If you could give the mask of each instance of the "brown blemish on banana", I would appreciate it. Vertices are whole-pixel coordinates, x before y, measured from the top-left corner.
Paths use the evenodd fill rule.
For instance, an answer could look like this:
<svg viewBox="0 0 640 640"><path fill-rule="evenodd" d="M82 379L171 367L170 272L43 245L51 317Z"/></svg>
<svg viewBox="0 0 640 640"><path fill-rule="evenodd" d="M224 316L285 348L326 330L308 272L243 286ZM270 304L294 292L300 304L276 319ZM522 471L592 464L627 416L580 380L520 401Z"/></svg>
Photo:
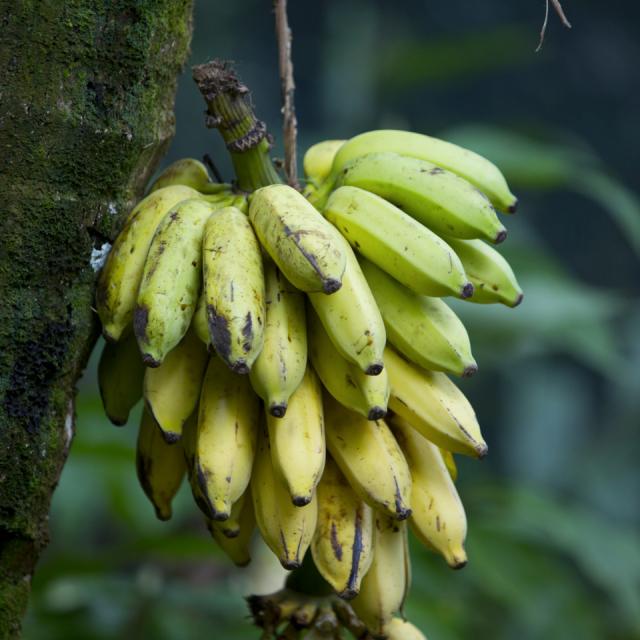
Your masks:
<svg viewBox="0 0 640 640"><path fill-rule="evenodd" d="M218 315L216 309L213 305L209 304L207 307L207 313L210 336L215 350L222 359L228 364L231 352L231 336L228 327L228 323L226 319L223 315Z"/></svg>
<svg viewBox="0 0 640 640"><path fill-rule="evenodd" d="M396 478L394 478L395 488L396 486L395 497L395 502L396 518L399 520L405 520L411 515L412 511L410 508L404 506L402 498L400 489Z"/></svg>
<svg viewBox="0 0 640 640"><path fill-rule="evenodd" d="M331 527L330 540L332 548L334 555L338 561L342 561L343 551L342 546L338 539L337 530L335 522L332 522Z"/></svg>

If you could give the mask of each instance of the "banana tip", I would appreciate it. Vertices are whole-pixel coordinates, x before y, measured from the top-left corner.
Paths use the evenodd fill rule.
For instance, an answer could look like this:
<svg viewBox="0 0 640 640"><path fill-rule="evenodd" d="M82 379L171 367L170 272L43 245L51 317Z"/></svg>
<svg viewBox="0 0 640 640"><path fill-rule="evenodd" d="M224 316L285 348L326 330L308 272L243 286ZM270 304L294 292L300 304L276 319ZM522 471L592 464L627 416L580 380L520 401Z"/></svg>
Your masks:
<svg viewBox="0 0 640 640"><path fill-rule="evenodd" d="M239 374L244 375L248 374L250 372L250 368L244 360L240 360L229 364L230 369L235 373Z"/></svg>
<svg viewBox="0 0 640 640"><path fill-rule="evenodd" d="M349 587L339 593L339 597L345 600L351 600L357 596L359 592L360 591L352 587Z"/></svg>
<svg viewBox="0 0 640 640"><path fill-rule="evenodd" d="M484 443L476 445L475 450L478 459L482 459L486 457L488 454L488 446L485 444L487 443Z"/></svg>
<svg viewBox="0 0 640 640"><path fill-rule="evenodd" d="M172 515L172 511L170 506L162 507L156 506L155 509L156 516L159 520L163 521L167 521L171 519Z"/></svg>
<svg viewBox="0 0 640 640"><path fill-rule="evenodd" d="M280 561L283 568L289 571L294 570L300 568L301 564L302 563L298 560L290 559L281 559Z"/></svg>
<svg viewBox="0 0 640 640"><path fill-rule="evenodd" d="M474 287L472 283L470 282L466 282L462 287L460 292L460 296L462 299L466 299L472 297L474 291Z"/></svg>
<svg viewBox="0 0 640 640"><path fill-rule="evenodd" d="M309 496L305 495L306 496L293 496L292 499L292 503L297 507L303 507L307 505L311 502L313 496Z"/></svg>
<svg viewBox="0 0 640 640"><path fill-rule="evenodd" d="M518 205L519 202L517 198L514 198L511 204L507 206L507 212L512 214L516 213Z"/></svg>
<svg viewBox="0 0 640 640"><path fill-rule="evenodd" d="M525 295L521 292L517 297L511 306L513 308L518 307L516 306L520 305L523 300L524 296Z"/></svg>
<svg viewBox="0 0 640 640"><path fill-rule="evenodd" d="M503 228L503 229L499 231L496 235L494 239L494 244L499 244L503 242L507 237L507 230Z"/></svg>
<svg viewBox="0 0 640 640"><path fill-rule="evenodd" d="M114 426L119 427L125 426L127 422L128 418L128 416L123 418L116 416L106 414L109 420Z"/></svg>
<svg viewBox="0 0 640 640"><path fill-rule="evenodd" d="M467 565L468 561L466 557L466 555L464 558L460 559L453 557L448 563L450 567L451 568L455 570L459 570L464 568Z"/></svg>
<svg viewBox="0 0 640 640"><path fill-rule="evenodd" d="M401 507L396 511L395 515L396 519L400 521L408 519L411 515L412 513L412 509L407 507Z"/></svg>
<svg viewBox="0 0 640 640"><path fill-rule="evenodd" d="M467 378L473 376L478 371L478 367L476 363L474 363L465 367L462 373L462 378Z"/></svg>
<svg viewBox="0 0 640 640"><path fill-rule="evenodd" d="M323 293L329 295L336 292L341 288L342 284L341 280L336 279L332 278L329 278L323 281Z"/></svg>
<svg viewBox="0 0 640 640"><path fill-rule="evenodd" d="M386 413L387 413L386 409L382 407L376 406L377 407L372 407L369 411L367 416L368 420L372 421L379 420L385 417Z"/></svg>
<svg viewBox="0 0 640 640"><path fill-rule="evenodd" d="M154 368L158 368L162 363L162 361L155 359L150 353L146 353L142 355L143 362L147 367Z"/></svg>
<svg viewBox="0 0 640 640"><path fill-rule="evenodd" d="M169 431L164 431L162 432L164 440L167 444L171 445L177 443L181 438L181 434Z"/></svg>
<svg viewBox="0 0 640 640"><path fill-rule="evenodd" d="M277 418L282 418L285 416L287 408L287 403L279 403L277 404L272 404L269 409L270 415Z"/></svg>
<svg viewBox="0 0 640 640"><path fill-rule="evenodd" d="M222 532L225 537L229 539L233 539L238 537L240 533L240 529L238 528L230 528L226 529L222 529L224 530Z"/></svg>
<svg viewBox="0 0 640 640"><path fill-rule="evenodd" d="M217 522L223 522L229 519L231 513L227 512L223 512L215 511L212 514L212 519Z"/></svg>
<svg viewBox="0 0 640 640"><path fill-rule="evenodd" d="M364 371L366 375L375 376L379 375L382 371L385 366L381 363L375 363L366 367Z"/></svg>

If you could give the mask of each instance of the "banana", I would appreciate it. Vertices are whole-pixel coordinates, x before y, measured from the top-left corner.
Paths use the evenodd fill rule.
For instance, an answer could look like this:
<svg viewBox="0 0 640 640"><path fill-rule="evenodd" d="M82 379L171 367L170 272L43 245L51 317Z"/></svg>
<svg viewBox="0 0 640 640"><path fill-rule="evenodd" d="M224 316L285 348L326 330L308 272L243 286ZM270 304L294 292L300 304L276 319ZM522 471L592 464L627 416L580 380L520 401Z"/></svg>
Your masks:
<svg viewBox="0 0 640 640"><path fill-rule="evenodd" d="M263 400L268 413L276 417L284 417L289 399L302 380L307 366L307 335L305 319L305 304L303 294L289 283L273 262L265 260L264 266L266 295L265 299L266 313L263 348L253 365L249 374L253 388Z"/></svg>
<svg viewBox="0 0 640 640"><path fill-rule="evenodd" d="M356 187L342 186L332 193L323 212L326 218L333 223L358 253L372 261L398 281L417 293L434 296L454 296L464 298L472 296L473 288L457 255L444 240L388 201L372 193Z"/></svg>
<svg viewBox="0 0 640 640"><path fill-rule="evenodd" d="M200 388L206 365L208 356L205 348L192 331L188 331L182 341L169 353L159 368L146 368L144 376L143 391L145 403L162 430L168 443L173 443L180 438L185 423L196 407L200 393Z"/></svg>
<svg viewBox="0 0 640 640"><path fill-rule="evenodd" d="M347 242L334 230L336 242L342 245L347 261L340 290L330 296L326 296L320 293L309 293L308 297L323 326L339 353L348 360L355 363L368 375L379 375L384 367L382 357L386 339L384 324L375 301L353 251Z"/></svg>
<svg viewBox="0 0 640 640"><path fill-rule="evenodd" d="M145 364L151 367L159 366L168 352L183 338L190 324L198 299L202 278L201 269L202 239L205 223L214 210L214 206L201 200L191 199L177 204L162 220L153 238L145 265L134 314L134 330Z"/></svg>
<svg viewBox="0 0 640 640"><path fill-rule="evenodd" d="M164 169L152 184L149 190L149 194L161 188L173 185L186 185L202 193L214 194L223 193L232 193L232 188L230 184L218 183L211 182L207 168L203 163L193 158L184 158L176 161Z"/></svg>
<svg viewBox="0 0 640 640"><path fill-rule="evenodd" d="M487 454L487 446L482 437L474 411L467 399L445 374L423 370L404 359L391 349L387 347L384 356L391 387L389 406L392 410L411 424L423 435L435 444L450 451L481 458Z"/></svg>
<svg viewBox="0 0 640 640"><path fill-rule="evenodd" d="M223 526L228 523L222 523L209 519L207 521L207 527L212 536L220 547L236 566L241 567L247 566L251 560L251 543L255 527L255 518L252 501L250 495L245 494L234 506L234 512L236 508L239 504L237 526L237 534L230 537Z"/></svg>
<svg viewBox="0 0 640 640"><path fill-rule="evenodd" d="M200 400L195 450L194 469L197 482L204 500L215 521L223 521L229 519L233 505L243 494L249 483L254 458L259 409L258 400L252 391L247 377L232 372L219 357L211 357L202 385Z"/></svg>
<svg viewBox="0 0 640 640"><path fill-rule="evenodd" d="M235 207L227 207L218 211L206 223L202 245L204 260L204 288L210 337L212 345L219 356L235 373L247 374L263 346L265 311L265 291L262 258L260 247L246 215Z"/></svg>
<svg viewBox="0 0 640 640"><path fill-rule="evenodd" d="M370 421L344 408L329 395L325 393L325 429L328 449L331 455L358 495L373 508L389 514L400 521L410 516L411 477L407 463L398 444L386 423L382 420Z"/></svg>
<svg viewBox="0 0 640 640"><path fill-rule="evenodd" d="M101 398L106 415L113 424L120 426L126 424L131 410L142 396L143 379L145 367L142 362L135 338L133 333L129 333L118 343L105 342L98 365L98 381Z"/></svg>
<svg viewBox="0 0 640 640"><path fill-rule="evenodd" d="M340 288L346 262L346 257L340 245L335 242L335 230L303 196L290 186L279 184L262 187L253 193L249 208L249 217L261 243L288 280L299 289L306 292L320 291L330 295Z"/></svg>
<svg viewBox="0 0 640 640"><path fill-rule="evenodd" d="M470 280L474 286L474 294L470 301L477 303L501 303L510 307L517 307L523 299L523 293L512 269L506 260L499 252L480 240L466 240L447 238L448 242L460 258Z"/></svg>
<svg viewBox="0 0 640 640"><path fill-rule="evenodd" d="M300 507L310 503L322 474L325 462L325 448L324 423L321 386L314 371L308 367L301 383L291 397L285 417L279 418L267 414L267 422L272 463L275 472L281 476L287 486L293 505Z"/></svg>
<svg viewBox="0 0 640 640"><path fill-rule="evenodd" d="M515 212L518 200L510 191L504 176L497 167L483 156L449 142L418 133L396 130L376 130L361 134L350 139L339 148L334 159L331 173L326 182L331 185L335 178L349 161L369 153L391 152L429 162L460 176L484 193L497 209L511 213Z"/></svg>
<svg viewBox="0 0 640 640"><path fill-rule="evenodd" d="M383 629L392 619L393 615L401 609L405 599L410 579L407 551L407 530L405 522L399 522L382 513L376 513L374 517L373 540L373 560L369 569L362 581L360 592L351 603L354 610L367 627L372 635L384 637Z"/></svg>
<svg viewBox="0 0 640 640"><path fill-rule="evenodd" d="M317 315L312 309L308 309L309 356L314 368L323 384L330 394L344 406L355 411L370 420L382 419L386 414L390 388L387 373L385 369L377 376L366 375L359 367L343 358L331 341Z"/></svg>
<svg viewBox="0 0 640 640"><path fill-rule="evenodd" d="M420 630L414 625L408 621L398 617L394 617L390 622L383 626L383 632L387 640L427 640Z"/></svg>
<svg viewBox="0 0 640 640"><path fill-rule="evenodd" d="M317 490L318 508L318 522L311 546L314 563L321 575L342 598L352 599L359 591L362 578L368 571L373 557L373 546L372 509L358 498L333 460L329 458Z"/></svg>
<svg viewBox="0 0 640 640"><path fill-rule="evenodd" d="M366 259L360 259L360 265L382 315L387 335L388 341L409 360L426 369L446 372L465 377L472 375L477 371L477 365L472 355L468 334L463 324L457 316L442 300L417 294L403 286L374 264Z"/></svg>
<svg viewBox="0 0 640 640"><path fill-rule="evenodd" d="M467 562L467 556L464 548L467 526L465 511L447 467L438 447L430 442L409 424L397 415L391 421L392 427L409 464L412 478L412 514L410 520L410 527L419 539L442 555L450 567L457 569L464 567Z"/></svg>
<svg viewBox="0 0 640 640"><path fill-rule="evenodd" d="M181 485L186 468L182 447L178 444L167 444L158 425L149 411L145 408L142 414L137 440L136 457L136 464L138 479L145 493L153 505L157 516L161 520L169 520L172 514L171 503Z"/></svg>
<svg viewBox="0 0 640 640"><path fill-rule="evenodd" d="M495 210L485 196L469 183L454 174L425 161L392 153L372 153L355 159L345 166L336 182L336 186L354 186L370 191L388 200L439 235L467 238L483 238L495 243L502 242L506 237L506 230L497 217Z"/></svg>
<svg viewBox="0 0 640 640"><path fill-rule="evenodd" d="M260 429L255 462L251 482L251 488L256 520L264 541L278 558L284 568L290 570L300 567L305 554L311 542L317 521L317 502L315 495L310 503L301 507L294 506L284 480L276 473L272 464L267 431L265 426Z"/></svg>
<svg viewBox="0 0 640 640"><path fill-rule="evenodd" d="M192 320L192 327L195 333L204 344L209 345L210 341L209 331L206 308L206 302L204 288L203 289L197 303Z"/></svg>
<svg viewBox="0 0 640 640"><path fill-rule="evenodd" d="M116 239L99 276L96 293L96 301L97 311L101 321L105 338L110 341L117 341L125 329L132 321L135 304L148 252L157 227L168 212L180 202L187 199L199 197L199 192L189 187L181 185L175 185L155 191L139 202L131 213L124 227Z"/></svg>
<svg viewBox="0 0 640 640"><path fill-rule="evenodd" d="M344 144L345 140L327 140L315 144L308 148L303 157L303 167L305 176L313 185L317 186L330 174L334 159L339 148Z"/></svg>
<svg viewBox="0 0 640 640"><path fill-rule="evenodd" d="M442 456L445 465L448 471L453 482L457 481L458 473L457 466L453 455L450 451L440 448L440 453Z"/></svg>

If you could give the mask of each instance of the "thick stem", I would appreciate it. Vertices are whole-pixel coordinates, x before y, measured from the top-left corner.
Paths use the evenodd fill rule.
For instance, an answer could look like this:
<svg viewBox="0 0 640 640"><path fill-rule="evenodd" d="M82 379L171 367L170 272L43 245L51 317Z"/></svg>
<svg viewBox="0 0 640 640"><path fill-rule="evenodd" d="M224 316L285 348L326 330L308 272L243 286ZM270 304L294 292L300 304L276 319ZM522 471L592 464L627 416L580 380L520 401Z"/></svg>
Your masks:
<svg viewBox="0 0 640 640"><path fill-rule="evenodd" d="M282 182L269 155L270 143L265 124L257 119L251 106L249 90L237 77L233 69L229 63L217 59L193 68L193 77L207 104L207 126L220 131L232 159L238 186L241 190L250 192L260 187Z"/></svg>

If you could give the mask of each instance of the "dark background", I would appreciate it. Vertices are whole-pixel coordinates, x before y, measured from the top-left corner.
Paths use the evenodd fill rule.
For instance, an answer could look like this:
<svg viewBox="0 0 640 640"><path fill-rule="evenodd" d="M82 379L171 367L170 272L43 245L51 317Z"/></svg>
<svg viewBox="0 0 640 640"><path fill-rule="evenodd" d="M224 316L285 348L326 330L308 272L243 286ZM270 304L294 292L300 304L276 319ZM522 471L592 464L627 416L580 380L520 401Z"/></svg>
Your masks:
<svg viewBox="0 0 640 640"><path fill-rule="evenodd" d="M321 139L350 136L372 128L398 127L439 135L480 151L500 164L522 203L517 215L506 219L510 236L503 246L526 292L519 309L452 303L467 325L481 371L461 386L474 404L491 450L483 463L460 459L459 488L469 516L468 567L453 574L440 559L413 545L414 581L406 612L432 639L640 639L640 479L637 469L640 417L640 264L640 153L640 4L631 0L565 0L564 7L574 28L567 32L551 14L545 47L534 54L545 9L542 0L452 0L448 2L340 0L310 2L290 1L300 150ZM80 386L76 439L54 500L51 520L52 542L39 567L25 630L25 639L203 638L257 638L247 619L241 595L277 589L283 572L260 546L249 570L234 570L208 537L184 487L170 524L158 523L136 482L134 465L135 419L123 431L110 427L100 411L94 357ZM209 2L197 3L191 65L216 56L235 59L240 75L252 90L255 107L276 137L275 155L280 155L280 97L273 19L268 1ZM203 104L187 69L180 83L176 109L177 135L164 165L180 157L212 153L227 179L232 175L216 133L203 129Z"/></svg>

